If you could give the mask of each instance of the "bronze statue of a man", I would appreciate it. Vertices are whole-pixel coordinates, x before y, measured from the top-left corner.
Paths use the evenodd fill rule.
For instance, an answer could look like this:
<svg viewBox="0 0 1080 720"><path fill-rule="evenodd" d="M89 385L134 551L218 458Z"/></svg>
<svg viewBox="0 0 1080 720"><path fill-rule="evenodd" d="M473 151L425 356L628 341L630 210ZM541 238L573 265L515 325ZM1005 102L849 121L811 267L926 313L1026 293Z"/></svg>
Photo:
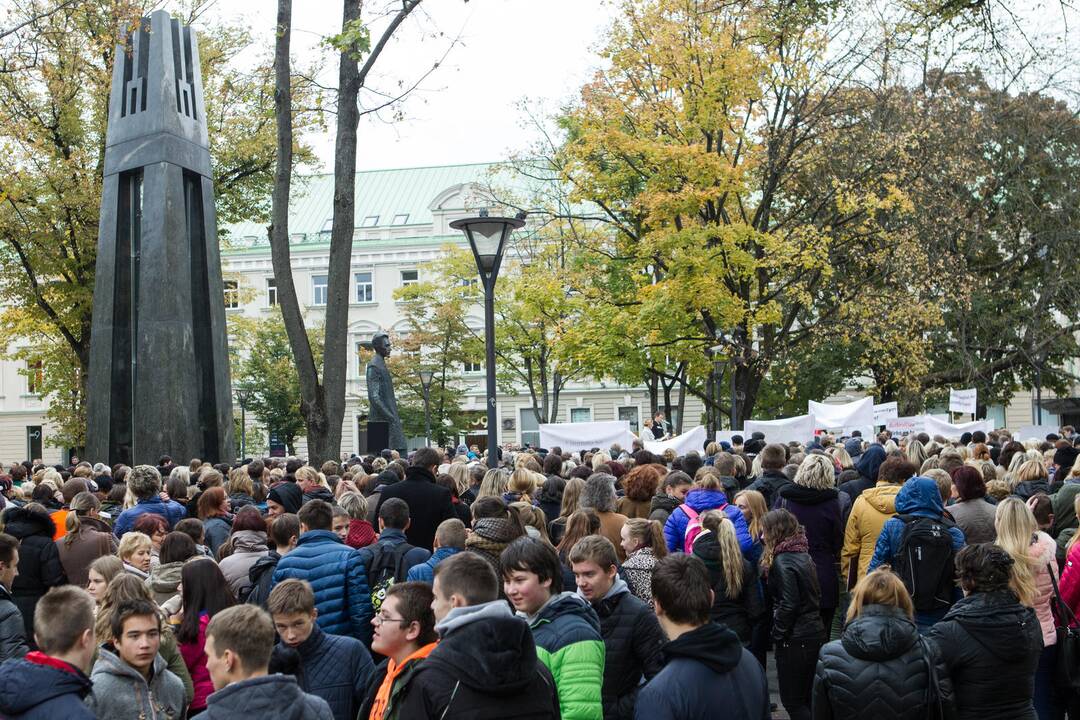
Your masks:
<svg viewBox="0 0 1080 720"><path fill-rule="evenodd" d="M372 345L376 354L368 363L366 369L366 382L369 405L368 419L372 422L384 422L388 424L389 449L405 451L406 444L398 411L391 376L384 359L390 356L391 348L390 337L384 332L376 332L372 338Z"/></svg>

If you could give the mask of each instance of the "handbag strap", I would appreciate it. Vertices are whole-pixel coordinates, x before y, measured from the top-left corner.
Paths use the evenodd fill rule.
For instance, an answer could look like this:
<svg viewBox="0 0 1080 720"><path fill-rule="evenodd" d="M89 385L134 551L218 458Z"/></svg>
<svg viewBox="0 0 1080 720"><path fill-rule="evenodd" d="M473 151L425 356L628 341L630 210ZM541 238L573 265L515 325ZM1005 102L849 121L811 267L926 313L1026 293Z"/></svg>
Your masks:
<svg viewBox="0 0 1080 720"><path fill-rule="evenodd" d="M1076 627L1080 625L1075 614L1071 608L1063 599L1060 594L1056 577L1049 562L1046 567L1051 580L1056 601L1067 627Z"/></svg>
<svg viewBox="0 0 1080 720"><path fill-rule="evenodd" d="M920 635L918 639L920 646L922 657L927 666L928 679L927 700L928 708L936 706L937 712L936 718L944 718L939 681L936 664L924 638Z"/></svg>

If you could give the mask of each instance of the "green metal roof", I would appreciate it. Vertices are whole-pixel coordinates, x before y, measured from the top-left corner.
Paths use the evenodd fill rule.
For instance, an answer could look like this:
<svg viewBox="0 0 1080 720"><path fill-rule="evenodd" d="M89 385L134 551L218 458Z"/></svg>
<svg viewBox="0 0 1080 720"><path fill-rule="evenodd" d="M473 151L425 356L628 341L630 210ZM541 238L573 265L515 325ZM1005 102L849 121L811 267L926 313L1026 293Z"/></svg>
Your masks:
<svg viewBox="0 0 1080 720"><path fill-rule="evenodd" d="M369 216L378 216L377 228L392 225L396 216L407 215L409 220L396 226L431 224L433 220L429 206L438 194L455 185L472 182L489 183L496 163L469 164L363 171L357 172L355 193L356 197L355 223L359 228ZM300 234L311 240L301 244L313 245L329 241L328 235L320 236L332 214L334 186L333 173L294 177L289 214L289 233L293 236ZM223 227L231 254L246 247L267 247L266 223L242 222Z"/></svg>

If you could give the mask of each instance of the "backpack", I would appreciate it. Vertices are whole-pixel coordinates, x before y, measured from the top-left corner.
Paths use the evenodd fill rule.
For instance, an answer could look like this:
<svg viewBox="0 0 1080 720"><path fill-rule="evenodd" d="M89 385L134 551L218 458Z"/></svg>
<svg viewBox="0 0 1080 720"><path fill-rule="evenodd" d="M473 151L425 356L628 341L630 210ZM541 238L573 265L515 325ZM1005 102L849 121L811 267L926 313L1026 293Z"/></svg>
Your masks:
<svg viewBox="0 0 1080 720"><path fill-rule="evenodd" d="M387 590L396 582L404 581L406 577L405 555L415 547L406 542L403 542L388 550L383 543L377 543L370 547L372 558L368 568L368 584L370 589L373 612L378 613L385 598Z"/></svg>
<svg viewBox="0 0 1080 720"><path fill-rule="evenodd" d="M683 503L680 507L682 507L689 520L684 532L684 547L683 552L691 555L694 542L703 530L699 513L687 504ZM722 506L713 509L723 511L729 505L725 502Z"/></svg>
<svg viewBox="0 0 1080 720"><path fill-rule="evenodd" d="M897 515L904 524L898 547L894 553L892 567L910 592L916 611L927 612L950 607L953 603L955 581L953 538L948 529L955 524L943 518L938 519L905 515Z"/></svg>

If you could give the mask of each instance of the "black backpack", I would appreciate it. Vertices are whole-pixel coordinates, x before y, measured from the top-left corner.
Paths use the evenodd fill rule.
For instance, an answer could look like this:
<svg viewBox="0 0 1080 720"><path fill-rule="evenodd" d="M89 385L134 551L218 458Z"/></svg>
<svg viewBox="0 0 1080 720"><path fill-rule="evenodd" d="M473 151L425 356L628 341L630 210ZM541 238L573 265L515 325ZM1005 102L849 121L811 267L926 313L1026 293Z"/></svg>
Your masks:
<svg viewBox="0 0 1080 720"><path fill-rule="evenodd" d="M377 614L380 610L388 588L396 582L401 582L405 580L408 571L405 565L405 555L415 547L406 542L402 542L389 550L383 543L377 543L370 547L372 557L368 570L368 582L371 595L371 601L373 612Z"/></svg>
<svg viewBox="0 0 1080 720"><path fill-rule="evenodd" d="M923 613L949 607L953 604L955 581L953 538L948 529L955 525L947 519L897 515L904 524L898 547L894 553L892 566L894 571L901 578L912 597L915 609Z"/></svg>

